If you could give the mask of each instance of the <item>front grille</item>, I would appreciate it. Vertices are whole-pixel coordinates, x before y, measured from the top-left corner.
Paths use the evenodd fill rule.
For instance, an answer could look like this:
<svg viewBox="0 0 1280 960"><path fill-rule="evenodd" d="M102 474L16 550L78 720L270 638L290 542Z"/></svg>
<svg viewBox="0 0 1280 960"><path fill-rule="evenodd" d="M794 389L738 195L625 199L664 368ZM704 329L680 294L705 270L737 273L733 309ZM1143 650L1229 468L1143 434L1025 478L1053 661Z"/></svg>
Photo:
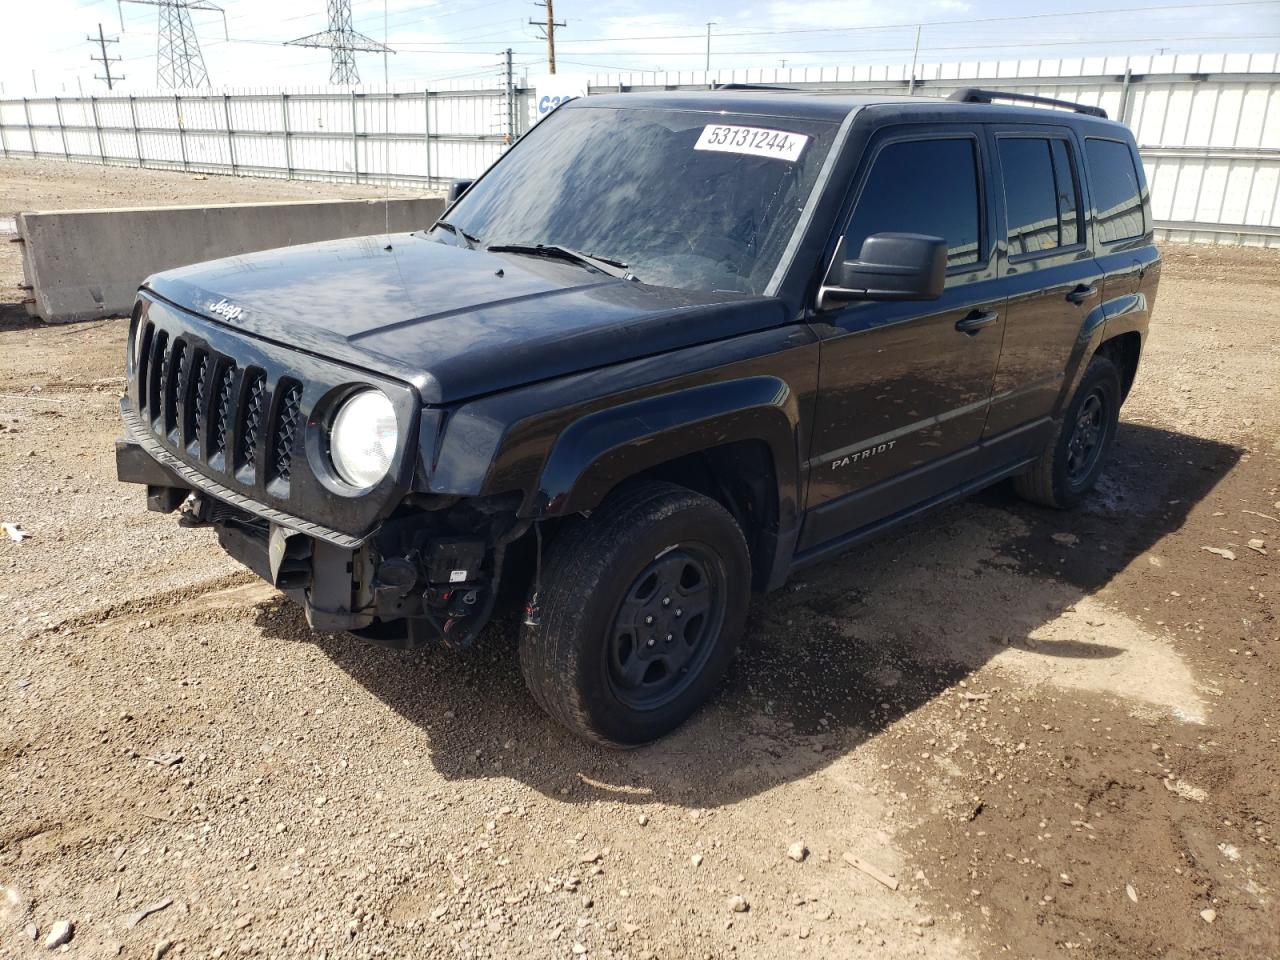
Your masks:
<svg viewBox="0 0 1280 960"><path fill-rule="evenodd" d="M231 419L234 397L233 393L236 379L237 370L236 363L227 361L223 366L223 373L218 390L213 426L213 430L209 437L208 448L210 459L223 456L226 448L226 435Z"/></svg>
<svg viewBox="0 0 1280 960"><path fill-rule="evenodd" d="M270 479L288 482L290 478L291 463L301 404L302 394L302 386L294 382L281 381L279 388L284 390L275 419L275 432L268 475Z"/></svg>
<svg viewBox="0 0 1280 960"><path fill-rule="evenodd" d="M178 422L178 409L180 400L185 394L185 381L187 370L187 350L185 341L177 340L172 347L171 356L168 362L173 367L165 373L163 409L164 430L172 444L177 445L180 441L177 430Z"/></svg>
<svg viewBox="0 0 1280 960"><path fill-rule="evenodd" d="M283 377L273 384L262 368L244 367L182 331L167 332L146 319L141 335L142 351L136 368L138 408L154 437L189 460L204 463L216 474L227 475L253 487L259 463L264 463L274 496L287 497L302 418L303 386L295 380Z"/></svg>
<svg viewBox="0 0 1280 960"><path fill-rule="evenodd" d="M393 511L395 502L409 490L414 460L411 439L418 434L419 398L409 384L267 340L176 306L144 290L129 341L134 352L128 364L127 394L121 404L128 437L175 475L175 484L188 486L265 521L350 549L364 540ZM381 390L394 404L400 432L398 452L390 476L375 488L350 497L331 482L330 467L317 462L319 432L334 400L371 386Z"/></svg>
<svg viewBox="0 0 1280 960"><path fill-rule="evenodd" d="M207 389L209 377L209 360L207 351L197 349L194 363L193 388L189 395L184 419L183 432L191 452L198 455L204 432L203 428L207 406Z"/></svg>
<svg viewBox="0 0 1280 960"><path fill-rule="evenodd" d="M254 468L266 389L264 375L259 372L250 371L248 375L250 379L239 427L240 442L237 456L240 467Z"/></svg>

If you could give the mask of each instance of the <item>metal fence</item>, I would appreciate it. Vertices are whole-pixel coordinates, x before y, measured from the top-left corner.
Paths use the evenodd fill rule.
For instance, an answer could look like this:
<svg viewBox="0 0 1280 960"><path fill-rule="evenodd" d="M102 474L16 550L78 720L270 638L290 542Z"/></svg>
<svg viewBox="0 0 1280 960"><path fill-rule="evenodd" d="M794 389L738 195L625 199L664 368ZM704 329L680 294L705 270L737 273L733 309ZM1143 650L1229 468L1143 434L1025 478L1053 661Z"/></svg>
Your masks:
<svg viewBox="0 0 1280 960"><path fill-rule="evenodd" d="M38 157L196 172L369 183L396 183L438 188L454 178L472 177L492 163L525 129L527 91L502 81L494 85L455 90L337 89L160 93L129 96L74 98L51 97L0 101L0 149L5 157Z"/></svg>
<svg viewBox="0 0 1280 960"><path fill-rule="evenodd" d="M455 177L473 177L495 160L536 119L536 88L517 83L509 68L494 83L437 90L385 88L160 93L127 97L51 98L0 101L0 148L5 156L33 156L195 171L439 187ZM772 83L819 91L945 95L965 85L1032 93L1099 105L1135 130L1151 184L1155 219L1163 238L1280 246L1280 54L1184 55L1149 57L916 64L668 73L605 74L581 78L588 93L705 88L712 83Z"/></svg>

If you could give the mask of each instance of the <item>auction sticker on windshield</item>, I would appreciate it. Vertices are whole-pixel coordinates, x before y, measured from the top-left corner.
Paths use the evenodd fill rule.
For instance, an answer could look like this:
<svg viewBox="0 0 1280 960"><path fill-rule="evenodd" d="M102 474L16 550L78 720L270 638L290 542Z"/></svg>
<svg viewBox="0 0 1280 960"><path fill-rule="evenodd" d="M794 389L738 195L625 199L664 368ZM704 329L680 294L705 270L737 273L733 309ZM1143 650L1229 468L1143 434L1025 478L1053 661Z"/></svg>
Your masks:
<svg viewBox="0 0 1280 960"><path fill-rule="evenodd" d="M718 124L711 124L704 127L694 149L776 158L791 161L797 160L809 140L809 136L774 129Z"/></svg>

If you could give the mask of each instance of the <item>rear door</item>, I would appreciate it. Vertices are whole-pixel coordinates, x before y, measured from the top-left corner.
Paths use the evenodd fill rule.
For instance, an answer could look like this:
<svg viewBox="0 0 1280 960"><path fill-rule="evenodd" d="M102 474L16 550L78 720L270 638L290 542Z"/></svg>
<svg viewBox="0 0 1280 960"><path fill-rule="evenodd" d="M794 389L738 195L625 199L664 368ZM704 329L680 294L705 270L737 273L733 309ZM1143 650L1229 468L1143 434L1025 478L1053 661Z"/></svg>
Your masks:
<svg viewBox="0 0 1280 960"><path fill-rule="evenodd" d="M1151 239L1150 203L1140 161L1133 144L1117 138L1085 136L1084 150L1095 211L1094 243L1100 268L1104 271L1104 310L1149 313L1159 271L1159 254Z"/></svg>
<svg viewBox="0 0 1280 960"><path fill-rule="evenodd" d="M1092 314L1101 308L1102 268L1094 259L1088 237L1087 192L1081 169L1079 144L1070 127L1053 125L995 125L988 126L997 173L1002 253L1000 268L1008 297L1002 350L983 441L1003 439L1010 456L1035 451L1062 392L1069 361Z"/></svg>
<svg viewBox="0 0 1280 960"><path fill-rule="evenodd" d="M809 508L799 548L805 550L928 499L964 481L975 469L970 460L984 425L1001 341L1003 293L996 277L987 151L979 124L890 127L869 144L852 193L853 202L840 221L849 257L856 257L866 236L883 232L908 232L942 237L947 242L949 264L944 294L934 302L855 302L816 315L811 322L821 341L820 386L811 456Z"/></svg>

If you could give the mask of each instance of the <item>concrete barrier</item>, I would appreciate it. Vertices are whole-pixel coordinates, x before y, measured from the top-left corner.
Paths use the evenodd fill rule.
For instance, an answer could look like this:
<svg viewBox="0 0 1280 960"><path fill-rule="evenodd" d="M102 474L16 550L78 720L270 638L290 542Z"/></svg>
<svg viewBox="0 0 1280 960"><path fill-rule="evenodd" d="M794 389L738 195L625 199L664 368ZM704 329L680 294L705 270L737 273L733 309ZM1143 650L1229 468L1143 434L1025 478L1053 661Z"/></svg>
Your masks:
<svg viewBox="0 0 1280 960"><path fill-rule="evenodd" d="M242 253L316 241L384 233L388 224L392 234L427 227L437 219L445 204L441 198L316 201L18 213L17 219L26 283L32 288L27 312L48 322L64 322L129 314L140 282L152 273L179 266Z"/></svg>

